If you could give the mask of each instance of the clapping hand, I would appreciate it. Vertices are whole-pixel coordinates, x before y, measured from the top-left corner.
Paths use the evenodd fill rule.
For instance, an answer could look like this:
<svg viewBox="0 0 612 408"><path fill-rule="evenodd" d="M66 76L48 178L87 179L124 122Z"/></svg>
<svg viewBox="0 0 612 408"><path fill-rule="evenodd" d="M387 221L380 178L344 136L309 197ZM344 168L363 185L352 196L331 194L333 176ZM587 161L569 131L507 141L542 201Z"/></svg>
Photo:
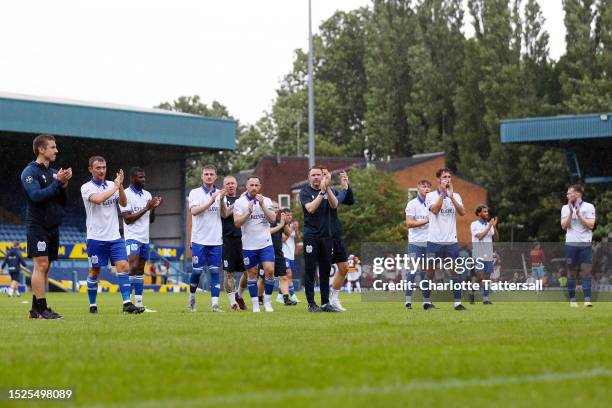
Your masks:
<svg viewBox="0 0 612 408"><path fill-rule="evenodd" d="M123 170L121 168L117 174L116 172L116 177L114 181L114 183L117 189L121 189L123 188L124 174Z"/></svg>

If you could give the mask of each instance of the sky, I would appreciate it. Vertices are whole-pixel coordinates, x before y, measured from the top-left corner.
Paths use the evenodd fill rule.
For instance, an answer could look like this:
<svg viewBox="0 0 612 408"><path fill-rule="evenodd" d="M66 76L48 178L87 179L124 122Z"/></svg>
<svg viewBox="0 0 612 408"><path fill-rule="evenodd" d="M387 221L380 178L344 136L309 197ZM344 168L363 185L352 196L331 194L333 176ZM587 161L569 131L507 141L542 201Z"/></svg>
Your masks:
<svg viewBox="0 0 612 408"><path fill-rule="evenodd" d="M0 2L0 92L6 92L148 107L186 95L199 95L206 104L217 100L225 105L233 116L243 123L253 123L271 108L279 82L291 69L296 47L306 49L308 45L308 0L176 0L172 1L152 0L20 0ZM562 0L540 0L546 21L545 27L550 35L550 55L555 60L565 52ZM313 30L337 10L347 11L370 4L370 0L312 0ZM466 26L467 35L472 31Z"/></svg>

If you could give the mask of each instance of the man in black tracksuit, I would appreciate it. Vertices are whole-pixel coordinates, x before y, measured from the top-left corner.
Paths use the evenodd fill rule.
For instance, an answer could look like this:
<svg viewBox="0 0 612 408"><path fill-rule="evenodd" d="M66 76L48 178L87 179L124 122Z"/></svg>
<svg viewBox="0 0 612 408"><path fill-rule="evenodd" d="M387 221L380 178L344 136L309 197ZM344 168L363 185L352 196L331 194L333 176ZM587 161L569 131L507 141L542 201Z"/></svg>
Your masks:
<svg viewBox="0 0 612 408"><path fill-rule="evenodd" d="M51 310L47 305L45 295L45 289L47 285L47 277L51 262L57 259L59 246L59 226L62 222L66 203L66 188L72 175L71 168L57 170L50 168L50 164L54 162L58 152L54 137L50 135L38 135L33 142L33 151L36 156L36 160L28 164L21 174L21 182L26 195L26 215L25 219L27 239L27 257L33 259L32 288L33 293L32 308L29 314L30 319L59 319L63 317Z"/></svg>
<svg viewBox="0 0 612 408"><path fill-rule="evenodd" d="M332 255L332 248L333 242L332 238L331 209L338 207L338 201L331 188L329 181L324 177L321 168L314 167L309 170L309 185L300 190L300 200L304 214L304 230L303 239L305 263L305 290L309 312L339 312L336 308L329 303L329 283ZM314 299L314 282L318 264L321 299L321 308L317 305Z"/></svg>
<svg viewBox="0 0 612 408"><path fill-rule="evenodd" d="M0 269L4 269L8 264L8 270L11 277L11 283L8 290L8 296L10 297L15 296L19 297L20 295L18 287L20 274L20 266L26 267L26 264L21 256L21 251L20 251L18 243L14 243L13 247L7 249L6 257Z"/></svg>

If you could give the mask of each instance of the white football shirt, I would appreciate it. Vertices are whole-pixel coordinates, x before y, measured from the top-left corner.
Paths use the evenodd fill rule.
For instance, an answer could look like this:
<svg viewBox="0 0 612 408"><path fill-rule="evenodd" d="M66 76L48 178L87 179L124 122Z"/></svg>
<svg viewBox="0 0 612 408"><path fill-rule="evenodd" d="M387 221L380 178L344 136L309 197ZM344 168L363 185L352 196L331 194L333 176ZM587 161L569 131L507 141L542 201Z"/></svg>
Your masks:
<svg viewBox="0 0 612 408"><path fill-rule="evenodd" d="M570 223L566 232L566 243L590 243L592 240L592 230L585 227L578 218L574 207L574 209ZM596 218L596 214L595 207L590 203L581 200L579 207L583 218L590 220ZM561 214L562 219L569 215L569 208L567 204L562 207Z"/></svg>
<svg viewBox="0 0 612 408"><path fill-rule="evenodd" d="M150 216L150 211L147 211L137 220L131 224L124 223L124 236L125 240L131 239L148 244L149 242ZM147 191L143 189L139 191L134 186L130 185L125 191L127 199L127 207L119 206L121 212L124 213L126 212L130 214L138 212L147 206L148 201L152 200L152 195Z"/></svg>
<svg viewBox="0 0 612 408"><path fill-rule="evenodd" d="M442 244L457 243L456 222L456 210L449 196L445 196L440 212L436 215L429 211L429 223L427 241ZM437 189L426 194L426 205L429 210L438 199L441 192ZM462 204L461 196L457 193L453 193L453 196L458 203Z"/></svg>
<svg viewBox="0 0 612 408"><path fill-rule="evenodd" d="M273 244L272 243L270 229L270 224L266 217L264 211L255 199L253 207L253 211L247 221L241 226L242 236L242 241L243 249L248 250L255 250L264 248ZM248 212L249 201L248 200L248 195L244 195L235 201L234 206L234 213L238 215L242 215ZM264 197L264 204L268 209L272 210L272 202L268 197Z"/></svg>
<svg viewBox="0 0 612 408"><path fill-rule="evenodd" d="M86 214L87 239L102 241L113 241L121 238L119 230L119 223L117 209L117 205L119 198L119 192L117 191L109 198L101 204L95 204L88 199L93 195L104 192L113 187L113 183L106 181L99 183L92 179L81 186L81 193L84 203Z"/></svg>
<svg viewBox="0 0 612 408"><path fill-rule="evenodd" d="M495 230L492 226L488 233L484 236L482 240L477 239L477 235L482 233L487 227L488 223L480 220L477 220L471 223L472 247L472 256L474 259L479 258L484 261L493 261L493 238Z"/></svg>
<svg viewBox="0 0 612 408"><path fill-rule="evenodd" d="M427 203L418 196L408 202L405 211L407 217L409 216L414 217L417 221L428 220L429 218L429 210L426 204ZM408 229L408 243L415 245L425 247L428 239L428 228L429 224L426 224L420 227Z"/></svg>
<svg viewBox="0 0 612 408"><path fill-rule="evenodd" d="M282 247L283 255L286 259L293 260L294 260L295 256L295 231L292 231L289 237L283 243Z"/></svg>
<svg viewBox="0 0 612 408"><path fill-rule="evenodd" d="M217 196L213 204L206 210L197 215L192 217L192 225L191 242L203 245L210 246L223 245L222 235L221 205L219 196ZM190 209L204 204L210 202L212 195L217 191L216 187L209 191L202 186L191 190L188 199Z"/></svg>

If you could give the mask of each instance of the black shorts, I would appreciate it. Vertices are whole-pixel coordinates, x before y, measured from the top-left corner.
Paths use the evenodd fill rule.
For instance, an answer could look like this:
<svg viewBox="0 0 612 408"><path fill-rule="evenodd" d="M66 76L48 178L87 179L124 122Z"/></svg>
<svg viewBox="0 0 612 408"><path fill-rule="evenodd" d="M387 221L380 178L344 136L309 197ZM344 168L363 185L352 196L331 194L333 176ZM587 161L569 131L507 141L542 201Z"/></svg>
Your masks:
<svg viewBox="0 0 612 408"><path fill-rule="evenodd" d="M29 227L26 232L27 238L27 254L28 258L47 256L50 262L58 259L59 239L59 230L57 227L52 229L47 229L40 227Z"/></svg>
<svg viewBox="0 0 612 408"><path fill-rule="evenodd" d="M222 253L223 261L223 269L228 272L244 272L245 270L243 259L241 238L225 238L223 241L223 255Z"/></svg>
<svg viewBox="0 0 612 408"><path fill-rule="evenodd" d="M19 281L20 279L20 272L11 272L13 271L9 272L11 279L11 281Z"/></svg>
<svg viewBox="0 0 612 408"><path fill-rule="evenodd" d="M348 258L346 247L343 240L340 237L339 239L333 238L332 257L332 263L338 263L347 262Z"/></svg>
<svg viewBox="0 0 612 408"><path fill-rule="evenodd" d="M275 277L279 277L286 276L286 272L287 268L286 264L285 259L284 257L280 258L281 257L275 257L274 268L274 275Z"/></svg>

